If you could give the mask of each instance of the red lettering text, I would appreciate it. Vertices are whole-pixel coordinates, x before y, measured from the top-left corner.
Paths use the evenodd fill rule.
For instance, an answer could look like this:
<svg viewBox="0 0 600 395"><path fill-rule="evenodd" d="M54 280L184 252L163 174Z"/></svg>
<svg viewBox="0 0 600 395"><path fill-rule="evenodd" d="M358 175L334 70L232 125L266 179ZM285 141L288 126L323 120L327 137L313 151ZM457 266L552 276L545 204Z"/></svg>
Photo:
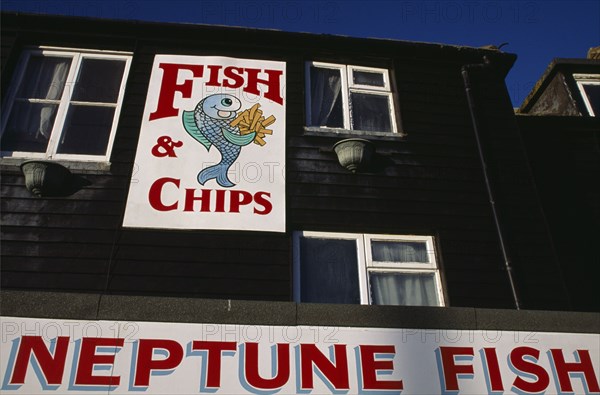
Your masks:
<svg viewBox="0 0 600 395"><path fill-rule="evenodd" d="M173 107L176 92L180 92L183 98L190 98L192 93L192 81L188 78L182 83L178 85L177 81L180 69L192 71L193 78L201 78L204 70L204 65L171 64L173 63L162 63L158 66L163 70L163 74L157 109L151 113L149 119L154 120L178 115L179 111Z"/></svg>
<svg viewBox="0 0 600 395"><path fill-rule="evenodd" d="M30 355L34 356L47 384L52 385L57 385L61 384L64 370L66 357L69 343L69 337L59 337L55 339L54 351L53 356L46 346L41 336L22 336L20 342L18 351L14 365L14 370L10 382L12 384L24 384L28 365L29 365Z"/></svg>
<svg viewBox="0 0 600 395"><path fill-rule="evenodd" d="M261 191L252 195L250 192L242 190L219 190L186 188L177 194L183 194L182 204L180 205L179 198L174 200L164 197L168 192L179 191L180 184L180 180L175 178L163 177L154 181L149 190L148 199L150 206L155 210L163 212L177 210L182 207L184 212L215 212L222 213L226 212L235 213L240 213L246 207L246 212L252 212L258 215L267 215L272 211L273 206L269 199L271 195L270 193Z"/></svg>
<svg viewBox="0 0 600 395"><path fill-rule="evenodd" d="M258 209L256 206L254 209L254 213L260 215L264 215L269 214L272 210L273 207L271 203L267 198L270 198L271 194L266 192L257 192L254 196L254 200L256 204L262 206L262 209Z"/></svg>
<svg viewBox="0 0 600 395"><path fill-rule="evenodd" d="M558 349L552 349L550 350L558 379L560 387L560 392L568 393L572 393L573 391L570 374L573 373L583 373L583 377L584 383L590 393L600 393L600 388L588 350L577 350L576 354L578 361L569 363L565 361L562 350Z"/></svg>
<svg viewBox="0 0 600 395"><path fill-rule="evenodd" d="M540 351L530 347L516 347L510 354L510 362L515 369L523 373L534 375L537 379L534 381L527 381L518 376L517 376L513 382L513 387L524 392L536 393L545 391L549 384L549 377L544 368L531 361L524 358L528 356L531 357L537 362L539 357Z"/></svg>
<svg viewBox="0 0 600 395"><path fill-rule="evenodd" d="M181 180L167 177L165 177L156 180L150 188L149 193L148 199L150 204L152 208L158 211L169 211L176 210L178 206L177 201L170 205L165 205L162 201L162 190L166 183L170 183L174 184L178 188Z"/></svg>
<svg viewBox="0 0 600 395"><path fill-rule="evenodd" d="M220 388L221 368L221 359L223 351L236 351L237 346L237 342L197 341L192 341L192 350L197 351L207 351L207 361L205 362L207 365L207 376L205 386L208 388Z"/></svg>
<svg viewBox="0 0 600 395"><path fill-rule="evenodd" d="M115 355L119 348L123 347L124 342L124 338L83 338L81 341L81 347L75 380L75 385L118 386L120 383L120 376L94 376L94 365L114 365ZM102 355L97 355L97 347L110 347L116 353Z"/></svg>
<svg viewBox="0 0 600 395"><path fill-rule="evenodd" d="M455 358L458 357L466 357L470 359L475 355L472 347L439 347L439 351L443 370L443 376L445 388L445 391L459 391L458 378L465 375L470 376L474 374L473 364L463 364L457 365Z"/></svg>
<svg viewBox="0 0 600 395"><path fill-rule="evenodd" d="M137 386L148 387L150 380L150 376L153 370L158 370L167 371L176 368L181 362L183 358L183 348L179 343L173 340L155 339L140 339L138 344L137 367L135 372L134 385ZM167 357L162 359L153 359L156 350L163 350L167 352Z"/></svg>
<svg viewBox="0 0 600 395"><path fill-rule="evenodd" d="M225 195L226 191L224 190L217 190L216 192L217 200L216 198L216 203L215 212L225 212Z"/></svg>
<svg viewBox="0 0 600 395"><path fill-rule="evenodd" d="M495 348L484 348L483 350L484 354L486 371L484 372L488 377L492 393L493 392L500 392L504 391L500 369L498 361L497 353Z"/></svg>
<svg viewBox="0 0 600 395"><path fill-rule="evenodd" d="M395 347L392 345L360 345L360 355L364 390L403 390L403 384L402 380L395 381L389 380L384 381L377 378L377 370L393 371L393 360L376 360L375 355L378 354L392 354L391 359L395 353Z"/></svg>
<svg viewBox="0 0 600 395"><path fill-rule="evenodd" d="M346 351L346 345L338 344L334 345L334 356L335 364L328 359L317 347L315 344L300 344L301 356L301 389L314 389L313 378L313 364L333 386L337 390L349 390L348 365Z"/></svg>
<svg viewBox="0 0 600 395"><path fill-rule="evenodd" d="M219 78L219 73L223 66L219 65L210 65L206 67L210 70L210 77L208 81L206 83L207 86L217 86L217 87L221 85Z"/></svg>
<svg viewBox="0 0 600 395"><path fill-rule="evenodd" d="M273 101L279 104L283 104L283 99L280 92L281 90L280 81L283 71L279 70L264 70L263 73L267 75L267 79L259 79L258 74L262 71L259 69L252 69L246 68L245 70L247 74L247 84L243 91L257 95L261 94L258 88L259 83L267 86L267 90L264 94L264 97Z"/></svg>
<svg viewBox="0 0 600 395"><path fill-rule="evenodd" d="M206 212L210 211L210 204L211 190L201 189L200 192L200 196L195 196L195 189L185 189L186 192L185 197L185 202L184 211L194 211L194 201L201 201L201 207L199 211Z"/></svg>
<svg viewBox="0 0 600 395"><path fill-rule="evenodd" d="M289 378L290 371L289 350L289 344L283 343L277 344L277 355L276 360L277 366L276 375L270 379L261 378L259 371L258 343L245 343L245 359L244 363L245 369L245 376L249 385L261 390L271 390L280 388L286 384Z"/></svg>
<svg viewBox="0 0 600 395"><path fill-rule="evenodd" d="M242 74L244 70L243 68L235 67L228 67L224 69L224 74L228 79L223 81L223 86L229 88L238 88L242 86L244 82L244 78L243 78Z"/></svg>
<svg viewBox="0 0 600 395"><path fill-rule="evenodd" d="M240 213L240 206L246 205L250 204L253 200L252 195L248 192L240 190L232 190L230 196L230 212L236 213Z"/></svg>

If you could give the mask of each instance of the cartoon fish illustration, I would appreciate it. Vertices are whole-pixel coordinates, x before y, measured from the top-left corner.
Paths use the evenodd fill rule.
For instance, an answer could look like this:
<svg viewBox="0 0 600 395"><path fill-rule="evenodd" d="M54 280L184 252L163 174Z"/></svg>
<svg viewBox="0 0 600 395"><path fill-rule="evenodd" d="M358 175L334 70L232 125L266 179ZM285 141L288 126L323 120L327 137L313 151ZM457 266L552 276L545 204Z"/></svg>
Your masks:
<svg viewBox="0 0 600 395"><path fill-rule="evenodd" d="M241 107L241 102L237 97L227 94L215 94L206 97L198 103L194 111L183 111L183 123L185 130L208 150L213 146L221 153L221 161L215 165L203 169L198 175L198 182L202 185L214 178L221 187L231 187L235 185L228 177L227 173L232 164L236 161L240 153L241 147L249 144L254 140L256 133L241 135L238 127L231 126L230 122L236 117L236 113Z"/></svg>

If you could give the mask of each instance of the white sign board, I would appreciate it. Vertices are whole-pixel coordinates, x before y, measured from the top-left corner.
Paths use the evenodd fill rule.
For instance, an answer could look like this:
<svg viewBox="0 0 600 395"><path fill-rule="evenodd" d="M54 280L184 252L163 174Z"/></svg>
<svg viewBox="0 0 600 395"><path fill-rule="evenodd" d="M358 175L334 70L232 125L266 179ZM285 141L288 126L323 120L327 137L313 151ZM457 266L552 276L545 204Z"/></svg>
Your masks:
<svg viewBox="0 0 600 395"><path fill-rule="evenodd" d="M224 394L443 394L591 394L599 394L600 334L583 334L464 330L429 330L290 326L259 326L167 323L47 320L1 317L2 331L0 381L2 393L35 394L53 393L122 394L140 391L146 394L188 394L201 393Z"/></svg>
<svg viewBox="0 0 600 395"><path fill-rule="evenodd" d="M285 232L285 62L279 62L219 57L156 55L151 75L124 220L124 227L182 229L250 230Z"/></svg>

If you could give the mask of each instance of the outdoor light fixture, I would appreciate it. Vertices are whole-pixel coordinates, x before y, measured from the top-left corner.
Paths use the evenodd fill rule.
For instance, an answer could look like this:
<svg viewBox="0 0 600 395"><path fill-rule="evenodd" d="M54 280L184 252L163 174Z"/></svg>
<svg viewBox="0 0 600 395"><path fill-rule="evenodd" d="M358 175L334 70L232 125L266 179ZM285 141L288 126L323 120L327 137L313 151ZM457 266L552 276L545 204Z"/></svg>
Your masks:
<svg viewBox="0 0 600 395"><path fill-rule="evenodd" d="M61 193L68 187L71 179L71 173L67 168L55 162L32 160L21 163L21 169L25 177L25 184L27 188L34 196L39 197L53 196Z"/></svg>
<svg viewBox="0 0 600 395"><path fill-rule="evenodd" d="M365 168L370 164L375 152L375 147L373 143L367 140L358 138L351 138L342 140L336 143L333 148L338 158L340 165L354 173Z"/></svg>

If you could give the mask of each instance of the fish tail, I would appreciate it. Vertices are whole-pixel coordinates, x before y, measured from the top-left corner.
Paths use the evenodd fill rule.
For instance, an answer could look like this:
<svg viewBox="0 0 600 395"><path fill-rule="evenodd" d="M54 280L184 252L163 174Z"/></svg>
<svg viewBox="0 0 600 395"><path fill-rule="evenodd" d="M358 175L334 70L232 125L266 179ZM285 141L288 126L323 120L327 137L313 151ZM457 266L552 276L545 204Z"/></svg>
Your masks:
<svg viewBox="0 0 600 395"><path fill-rule="evenodd" d="M215 178L218 184L223 187L231 187L235 185L234 183L229 180L227 173L230 166L220 163L219 164L211 166L202 170L198 175L198 181L202 186L208 181Z"/></svg>

